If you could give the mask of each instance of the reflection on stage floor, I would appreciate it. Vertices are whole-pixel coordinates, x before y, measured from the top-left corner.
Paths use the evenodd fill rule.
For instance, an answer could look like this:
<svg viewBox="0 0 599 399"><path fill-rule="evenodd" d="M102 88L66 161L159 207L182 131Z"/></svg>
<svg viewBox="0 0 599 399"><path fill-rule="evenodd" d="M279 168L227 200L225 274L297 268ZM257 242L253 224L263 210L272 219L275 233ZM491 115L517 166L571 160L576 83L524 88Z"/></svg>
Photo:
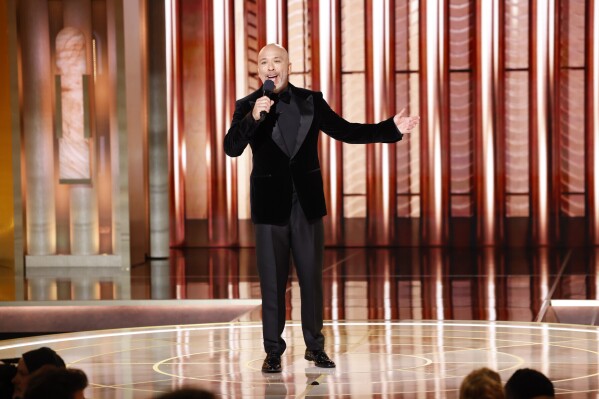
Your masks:
<svg viewBox="0 0 599 399"><path fill-rule="evenodd" d="M468 249L382 248L378 249L347 248L325 250L325 318L331 320L454 320L559 321L563 317L570 323L595 324L594 307L579 308L568 301L597 299L599 259L595 250L573 249ZM50 304L60 300L75 304L83 301L107 301L98 303L140 301L150 304L155 300L168 301L174 305L190 300L261 300L253 249L222 249L173 250L169 259L148 261L125 270L114 268L60 268L40 267L27 269L14 303ZM288 319L299 319L299 287L292 267L288 290ZM0 290L18 292L11 284L19 285L19 280L3 279ZM551 304L560 299L559 309Z"/></svg>
<svg viewBox="0 0 599 399"><path fill-rule="evenodd" d="M168 260L150 260L126 270L111 268L28 268L24 277L0 278L0 292L16 292L15 297L0 302L0 337L6 338L34 332L67 333L0 341L0 358L13 357L30 348L45 345L55 346L72 366L84 369L90 377L89 398L150 398L158 393L184 385L205 386L227 397L373 397L456 398L460 380L474 368L485 366L498 370L505 381L517 367L535 367L552 377L561 398L597 397L599 393L598 329L598 251L581 249L458 250L411 248L349 248L325 250L324 288L327 349L339 365L334 371L315 368L303 359L304 344L301 337L299 287L292 267L287 293L287 336L289 345L283 361L284 371L281 375L264 375L259 371L262 359L260 315L260 291L253 249L191 249L173 252Z"/></svg>

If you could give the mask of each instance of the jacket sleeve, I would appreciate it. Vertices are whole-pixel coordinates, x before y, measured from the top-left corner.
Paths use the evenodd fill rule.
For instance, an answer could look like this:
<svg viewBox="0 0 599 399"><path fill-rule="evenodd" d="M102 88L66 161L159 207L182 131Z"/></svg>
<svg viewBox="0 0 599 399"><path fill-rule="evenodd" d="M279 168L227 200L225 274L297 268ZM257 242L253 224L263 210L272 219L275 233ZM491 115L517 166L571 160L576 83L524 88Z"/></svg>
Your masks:
<svg viewBox="0 0 599 399"><path fill-rule="evenodd" d="M224 150L227 155L233 157L240 156L250 142L260 122L255 121L252 115L251 108L248 112L244 108L245 102L237 101L231 125L224 139Z"/></svg>
<svg viewBox="0 0 599 399"><path fill-rule="evenodd" d="M393 143L401 140L403 136L393 121L393 117L375 124L369 124L353 123L349 122L334 112L322 97L322 93L318 93L317 101L321 115L320 124L320 129L328 135L335 139L346 143L355 144L382 143Z"/></svg>

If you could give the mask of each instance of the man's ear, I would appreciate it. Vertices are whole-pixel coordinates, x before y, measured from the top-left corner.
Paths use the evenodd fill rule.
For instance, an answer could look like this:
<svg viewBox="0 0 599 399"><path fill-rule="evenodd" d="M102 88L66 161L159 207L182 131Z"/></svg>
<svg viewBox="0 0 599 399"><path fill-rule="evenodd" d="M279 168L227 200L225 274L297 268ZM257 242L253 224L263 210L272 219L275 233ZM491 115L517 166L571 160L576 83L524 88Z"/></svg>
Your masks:
<svg viewBox="0 0 599 399"><path fill-rule="evenodd" d="M288 74L292 73L291 72L291 68L292 64L290 62L288 65Z"/></svg>

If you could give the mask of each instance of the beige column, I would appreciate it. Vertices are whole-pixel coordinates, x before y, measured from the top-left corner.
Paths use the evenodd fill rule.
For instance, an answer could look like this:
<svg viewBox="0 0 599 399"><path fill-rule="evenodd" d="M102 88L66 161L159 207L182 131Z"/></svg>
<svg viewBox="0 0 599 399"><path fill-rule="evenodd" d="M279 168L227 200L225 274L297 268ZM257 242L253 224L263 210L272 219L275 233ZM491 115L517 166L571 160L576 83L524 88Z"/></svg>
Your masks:
<svg viewBox="0 0 599 399"><path fill-rule="evenodd" d="M92 184L75 184L70 189L70 231L71 255L86 255L97 254L99 249L98 211L96 191L94 187L94 180L92 176ZM68 60L69 65L78 66L67 70L61 70L61 65L58 65L64 88L70 78L76 83L81 82L81 75L91 75L92 69L92 47L91 0L63 0L63 25L65 29L74 28L84 35L84 47L81 52L75 52L69 47L63 50L70 51L71 57L77 53L78 60ZM93 142L90 138L88 144L80 149L83 153L77 155L84 156L88 160L92 157L86 167L91 167L90 173L94 177L95 171L94 159L92 155ZM79 85L75 85L73 92L78 97L76 101L82 105L84 100L83 95L91 97L91 91L85 92L79 88ZM58 48L59 44L57 37L57 60L59 60L62 49ZM83 119L81 114L81 126L83 130ZM63 107L63 111L68 112L67 108ZM62 151L63 143L59 143ZM63 114L63 119L67 116Z"/></svg>
<svg viewBox="0 0 599 399"><path fill-rule="evenodd" d="M21 49L22 79L22 113L28 116L23 119L23 129L26 193L26 236L27 254L32 255L47 255L55 253L56 243L56 224L55 217L53 131L52 104L51 100L52 84L48 13L48 5L46 1L25 0L18 2L18 24Z"/></svg>
<svg viewBox="0 0 599 399"><path fill-rule="evenodd" d="M148 129L148 170L149 204L150 246L150 258L165 258L169 256L169 212L168 189L168 135L166 71L166 53L165 6L164 2L149 2L147 6L149 28L147 32L148 80L147 99Z"/></svg>

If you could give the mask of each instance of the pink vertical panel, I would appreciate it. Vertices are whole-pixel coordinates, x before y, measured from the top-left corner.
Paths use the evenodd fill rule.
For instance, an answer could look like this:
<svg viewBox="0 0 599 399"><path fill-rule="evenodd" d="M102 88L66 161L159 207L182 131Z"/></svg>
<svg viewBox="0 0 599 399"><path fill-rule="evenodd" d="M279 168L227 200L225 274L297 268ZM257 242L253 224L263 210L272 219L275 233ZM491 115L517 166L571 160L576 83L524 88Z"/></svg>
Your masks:
<svg viewBox="0 0 599 399"><path fill-rule="evenodd" d="M504 28L505 84L504 98L505 114L504 127L505 125L504 163L506 202L505 207L506 217L529 217L529 176L529 112L529 70L529 0L507 0L504 8L505 16Z"/></svg>
<svg viewBox="0 0 599 399"><path fill-rule="evenodd" d="M365 20L363 12L363 0L342 0L341 5L341 30L342 106L342 116L350 121L361 122L366 122L365 106L365 66L366 62L365 55ZM344 218L366 218L366 147L361 145L355 145L343 144L343 172Z"/></svg>
<svg viewBox="0 0 599 399"><path fill-rule="evenodd" d="M559 201L561 213L569 217L585 217L585 165L579 161L585 157L585 97L580 95L585 89L585 74L583 69L585 62L585 4L581 1L560 2L558 46L559 50L559 84L557 88L558 98L556 117L557 126L559 134L559 164Z"/></svg>
<svg viewBox="0 0 599 399"><path fill-rule="evenodd" d="M450 182L451 200L451 216L458 217L472 217L473 207L473 130L472 75L471 70L474 44L473 40L474 22L474 9L472 0L451 0L449 8L449 20L450 100L450 159L451 175Z"/></svg>
<svg viewBox="0 0 599 399"><path fill-rule="evenodd" d="M204 23L200 4L194 1L184 0L180 2L181 12L180 42L182 55L181 62L182 79L186 83L181 87L183 103L182 110L185 123L183 128L186 144L186 152L194 155L186 158L185 205L185 218L190 219L207 219L208 198L206 194L208 171L206 144L206 131L207 117L206 108L208 99L203 94L205 84L203 72L203 68L197 67L206 64L204 52L204 36L200 28Z"/></svg>
<svg viewBox="0 0 599 399"><path fill-rule="evenodd" d="M587 33L586 70L586 111L587 115L586 122L586 137L588 150L586 160L586 168L588 200L589 207L588 212L590 243L593 245L599 245L599 172L599 127L599 83L599 39L599 0L589 0L588 3L586 29Z"/></svg>

